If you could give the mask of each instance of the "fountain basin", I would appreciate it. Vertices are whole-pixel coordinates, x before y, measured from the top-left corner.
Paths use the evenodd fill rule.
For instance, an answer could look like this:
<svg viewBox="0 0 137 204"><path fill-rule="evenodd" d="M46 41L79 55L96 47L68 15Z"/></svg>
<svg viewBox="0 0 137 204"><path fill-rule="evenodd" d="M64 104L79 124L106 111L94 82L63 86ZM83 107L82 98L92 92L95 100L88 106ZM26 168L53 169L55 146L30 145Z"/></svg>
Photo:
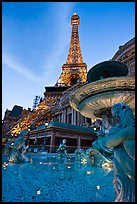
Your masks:
<svg viewBox="0 0 137 204"><path fill-rule="evenodd" d="M70 105L75 109L85 116L91 118L101 117L103 113L104 111L106 115L106 110L108 110L108 114L109 113L112 106L117 103L122 102L130 106L133 112L135 112L135 79L131 77L126 77L120 76L122 77L110 77L108 78L95 81L82 86L73 93L70 99Z"/></svg>
<svg viewBox="0 0 137 204"><path fill-rule="evenodd" d="M90 69L88 73L87 78L89 83L92 82L99 80L103 78L116 77L123 76L127 76L128 72L128 68L127 65L124 64L118 61L115 61L112 60L108 61L104 61L100 63L97 64Z"/></svg>
<svg viewBox="0 0 137 204"><path fill-rule="evenodd" d="M57 159L55 155L56 154L44 155L42 159L41 155L34 155L34 153L32 157L35 162L29 163L19 163L21 164L9 163L5 164L2 169L2 201L5 202L114 202L115 196L113 185L113 171L107 171L101 168L94 166L90 167L90 168L83 165L78 165L73 161L74 155L68 153L68 159L64 167L53 162L50 163L46 161L46 156L52 161L52 158ZM4 165L5 156L3 163ZM69 163L70 159L72 161Z"/></svg>

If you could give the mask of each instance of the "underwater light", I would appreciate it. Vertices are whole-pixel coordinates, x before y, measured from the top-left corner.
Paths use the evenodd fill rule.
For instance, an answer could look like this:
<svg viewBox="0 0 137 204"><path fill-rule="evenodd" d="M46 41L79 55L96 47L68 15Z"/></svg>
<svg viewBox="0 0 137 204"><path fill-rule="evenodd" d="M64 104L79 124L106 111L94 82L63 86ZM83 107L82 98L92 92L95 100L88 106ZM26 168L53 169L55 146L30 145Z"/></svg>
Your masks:
<svg viewBox="0 0 137 204"><path fill-rule="evenodd" d="M80 162L83 163L85 164L87 161L88 160L84 159Z"/></svg>
<svg viewBox="0 0 137 204"><path fill-rule="evenodd" d="M89 171L87 171L86 174L90 175L92 173Z"/></svg>
<svg viewBox="0 0 137 204"><path fill-rule="evenodd" d="M38 192L37 190L37 194L41 194L41 193L40 189Z"/></svg>
<svg viewBox="0 0 137 204"><path fill-rule="evenodd" d="M100 186L96 186L96 187L99 191L100 187Z"/></svg>

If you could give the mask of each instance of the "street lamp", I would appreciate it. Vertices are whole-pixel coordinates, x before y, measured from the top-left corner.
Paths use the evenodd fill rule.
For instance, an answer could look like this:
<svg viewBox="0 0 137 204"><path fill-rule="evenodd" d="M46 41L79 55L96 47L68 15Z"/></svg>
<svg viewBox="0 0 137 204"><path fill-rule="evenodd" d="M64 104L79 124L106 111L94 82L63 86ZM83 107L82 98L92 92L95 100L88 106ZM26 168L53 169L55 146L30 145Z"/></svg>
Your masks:
<svg viewBox="0 0 137 204"><path fill-rule="evenodd" d="M48 126L48 122L46 122L45 124L46 128Z"/></svg>
<svg viewBox="0 0 137 204"><path fill-rule="evenodd" d="M30 127L29 129L28 127L28 134L27 135L29 139L29 137Z"/></svg>
<svg viewBox="0 0 137 204"><path fill-rule="evenodd" d="M46 140L46 129L48 125L48 122L46 122L45 125L45 134L44 141L44 145L43 149L45 150Z"/></svg>

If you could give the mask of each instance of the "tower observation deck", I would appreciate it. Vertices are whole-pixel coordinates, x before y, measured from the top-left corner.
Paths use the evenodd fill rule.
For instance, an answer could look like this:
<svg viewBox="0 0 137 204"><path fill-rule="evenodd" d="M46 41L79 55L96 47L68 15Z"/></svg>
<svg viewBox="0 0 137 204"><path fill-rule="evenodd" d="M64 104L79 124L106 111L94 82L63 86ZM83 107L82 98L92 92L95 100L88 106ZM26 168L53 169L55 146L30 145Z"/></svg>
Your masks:
<svg viewBox="0 0 137 204"><path fill-rule="evenodd" d="M77 83L78 80L82 82L85 82L87 79L87 66L83 61L82 55L80 47L80 42L79 38L78 27L80 23L80 19L78 15L75 12L71 18L72 31L70 44L69 51L66 63L62 67L62 72L55 86L71 86Z"/></svg>

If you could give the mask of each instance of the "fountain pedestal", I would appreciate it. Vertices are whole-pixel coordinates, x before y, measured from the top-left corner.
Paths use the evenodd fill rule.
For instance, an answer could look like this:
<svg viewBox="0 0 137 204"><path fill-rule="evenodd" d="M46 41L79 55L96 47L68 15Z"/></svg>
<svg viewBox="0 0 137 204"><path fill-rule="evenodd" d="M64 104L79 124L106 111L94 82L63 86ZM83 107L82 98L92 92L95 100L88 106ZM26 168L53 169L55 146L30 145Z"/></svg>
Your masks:
<svg viewBox="0 0 137 204"><path fill-rule="evenodd" d="M91 69L88 73L88 83L79 88L73 93L71 97L70 102L71 107L78 111L84 116L94 119L101 118L103 123L106 117L108 117L110 121L112 127L104 137L95 141L93 147L98 146L95 150L93 148L89 149L88 155L94 156L94 163L100 163L102 166L101 159L103 158L99 151L102 150L105 152L107 148L113 148L114 154L113 160L114 166L114 184L116 195L116 201L123 202L135 202L135 151L135 128L134 124L135 104L135 79L132 77L127 77L128 69L126 65L122 63L114 61L107 61L98 64ZM117 109L114 107L120 107Z"/></svg>

